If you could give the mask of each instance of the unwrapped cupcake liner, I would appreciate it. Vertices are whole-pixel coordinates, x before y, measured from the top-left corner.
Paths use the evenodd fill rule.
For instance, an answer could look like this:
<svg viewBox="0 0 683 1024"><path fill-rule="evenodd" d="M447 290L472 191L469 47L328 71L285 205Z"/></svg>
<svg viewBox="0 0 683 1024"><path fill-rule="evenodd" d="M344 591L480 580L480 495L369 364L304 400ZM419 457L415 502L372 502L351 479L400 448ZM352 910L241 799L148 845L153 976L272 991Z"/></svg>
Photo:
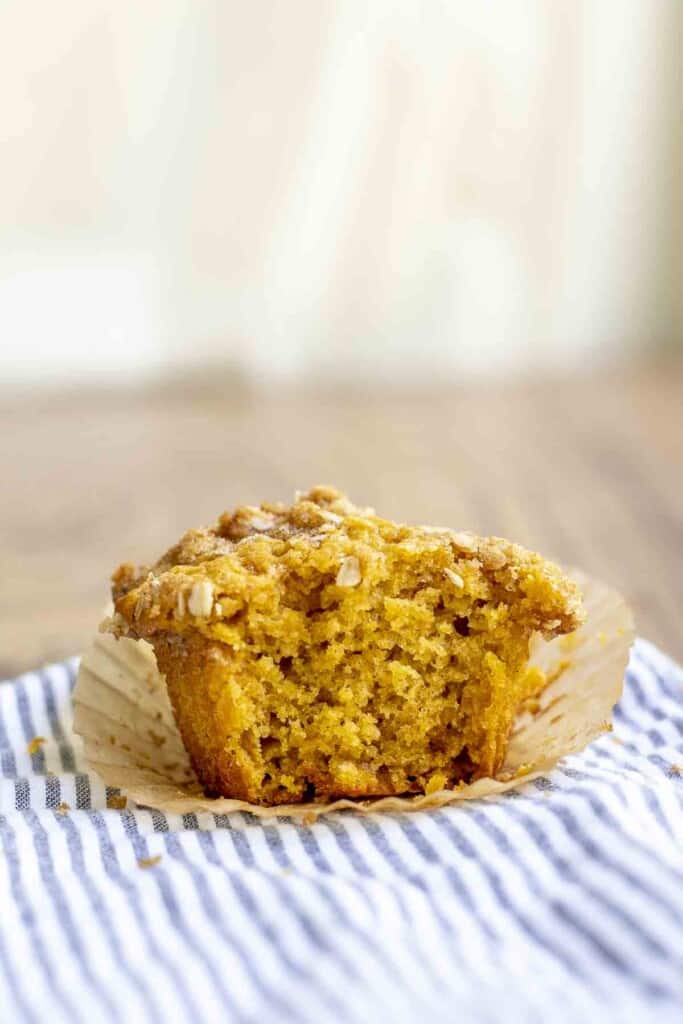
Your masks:
<svg viewBox="0 0 683 1024"><path fill-rule="evenodd" d="M206 797L193 770L174 719L163 676L158 671L153 649L148 643L99 633L83 656L74 693L74 730L82 737L87 765L108 787L117 788L137 804L170 813L228 813L242 810L260 817L290 816L310 822L323 813L347 809L362 813L411 811L442 807L460 801L491 796L519 786L549 771L561 758L577 753L611 728L612 709L621 696L625 669L634 635L632 613L619 593L583 574L572 573L583 592L587 621L574 633L548 641L538 637L533 642L529 661L545 672L548 683L536 701L528 702L515 721L503 766L495 778L482 778L470 784L422 795L394 796L360 800L345 799L268 807L236 799Z"/></svg>

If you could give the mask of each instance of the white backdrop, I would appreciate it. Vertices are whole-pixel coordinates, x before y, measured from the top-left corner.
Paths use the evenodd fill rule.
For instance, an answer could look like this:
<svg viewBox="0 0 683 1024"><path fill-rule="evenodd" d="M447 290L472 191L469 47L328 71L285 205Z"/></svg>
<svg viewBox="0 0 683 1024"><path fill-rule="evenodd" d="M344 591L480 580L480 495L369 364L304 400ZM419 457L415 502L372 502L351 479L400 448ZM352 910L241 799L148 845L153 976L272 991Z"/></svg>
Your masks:
<svg viewBox="0 0 683 1024"><path fill-rule="evenodd" d="M312 375L389 381L595 364L669 338L681 328L675 256L681 239L675 160L680 154L680 103L676 98L682 4L677 0L280 0L149 0L137 2L7 0L0 8L0 371L4 382L54 381L73 374L113 378L225 361L266 382Z"/></svg>

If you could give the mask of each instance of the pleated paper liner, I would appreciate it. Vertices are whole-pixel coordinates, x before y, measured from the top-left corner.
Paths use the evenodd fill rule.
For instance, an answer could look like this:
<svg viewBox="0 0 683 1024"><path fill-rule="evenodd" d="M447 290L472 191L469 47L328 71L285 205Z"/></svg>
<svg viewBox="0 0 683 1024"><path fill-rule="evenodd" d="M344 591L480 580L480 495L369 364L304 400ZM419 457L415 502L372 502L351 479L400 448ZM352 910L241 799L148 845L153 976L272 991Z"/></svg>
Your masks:
<svg viewBox="0 0 683 1024"><path fill-rule="evenodd" d="M549 682L536 704L519 715L511 736L504 765L496 777L429 794L358 801L349 799L265 807L234 799L206 797L192 769L173 716L163 677L159 674L150 644L99 634L83 657L74 694L74 729L83 739L86 762L107 786L118 788L134 803L171 813L187 813L247 811L260 817L289 816L311 821L321 814L342 809L364 812L420 810L504 792L548 771L563 757L580 751L609 728L613 709L621 695L625 670L634 634L632 615L622 596L592 578L574 573L584 595L587 621L576 633L547 642L538 638L532 647L531 662L546 672Z"/></svg>

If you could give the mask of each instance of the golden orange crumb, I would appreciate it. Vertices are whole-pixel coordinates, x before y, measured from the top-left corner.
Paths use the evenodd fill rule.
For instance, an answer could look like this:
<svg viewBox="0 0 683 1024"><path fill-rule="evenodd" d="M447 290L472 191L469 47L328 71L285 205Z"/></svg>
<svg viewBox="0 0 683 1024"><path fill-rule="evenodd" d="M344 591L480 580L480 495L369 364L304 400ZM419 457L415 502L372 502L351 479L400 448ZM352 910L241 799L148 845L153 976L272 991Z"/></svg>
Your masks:
<svg viewBox="0 0 683 1024"><path fill-rule="evenodd" d="M32 755L38 752L38 751L46 741L45 737L41 736L36 736L28 743L27 748L27 752Z"/></svg>
<svg viewBox="0 0 683 1024"><path fill-rule="evenodd" d="M62 800L56 809L59 814L63 815L67 814L70 810L70 805Z"/></svg>
<svg viewBox="0 0 683 1024"><path fill-rule="evenodd" d="M443 773L436 773L430 777L425 786L425 794L430 794L437 792L446 788L448 784L448 777Z"/></svg>
<svg viewBox="0 0 683 1024"><path fill-rule="evenodd" d="M683 774L683 766L676 763L671 764L669 769L672 774L678 775Z"/></svg>
<svg viewBox="0 0 683 1024"><path fill-rule="evenodd" d="M162 855L158 855L152 856L145 858L138 859L137 863L140 868L145 869L153 867L157 865L162 859Z"/></svg>
<svg viewBox="0 0 683 1024"><path fill-rule="evenodd" d="M126 809L127 805L127 798L123 795L112 794L107 797L107 806L109 809L122 810Z"/></svg>

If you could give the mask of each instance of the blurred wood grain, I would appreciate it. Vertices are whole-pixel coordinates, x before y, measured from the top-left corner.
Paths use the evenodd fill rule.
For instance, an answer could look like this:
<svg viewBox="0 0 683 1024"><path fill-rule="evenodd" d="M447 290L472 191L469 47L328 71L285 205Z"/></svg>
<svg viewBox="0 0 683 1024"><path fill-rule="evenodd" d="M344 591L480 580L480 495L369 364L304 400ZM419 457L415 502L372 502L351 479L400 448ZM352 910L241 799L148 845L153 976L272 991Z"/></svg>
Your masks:
<svg viewBox="0 0 683 1024"><path fill-rule="evenodd" d="M0 531L0 679L80 651L95 628L108 595L108 574L121 560L153 560L189 526L211 521L224 509L238 503L284 498L317 482L333 483L390 517L509 536L567 564L580 566L622 590L635 608L639 632L679 659L683 658L683 369L668 367L625 374L514 386L485 386L416 394L353 391L254 394L216 380L211 386L166 387L153 391L6 400L0 412L2 439Z"/></svg>

